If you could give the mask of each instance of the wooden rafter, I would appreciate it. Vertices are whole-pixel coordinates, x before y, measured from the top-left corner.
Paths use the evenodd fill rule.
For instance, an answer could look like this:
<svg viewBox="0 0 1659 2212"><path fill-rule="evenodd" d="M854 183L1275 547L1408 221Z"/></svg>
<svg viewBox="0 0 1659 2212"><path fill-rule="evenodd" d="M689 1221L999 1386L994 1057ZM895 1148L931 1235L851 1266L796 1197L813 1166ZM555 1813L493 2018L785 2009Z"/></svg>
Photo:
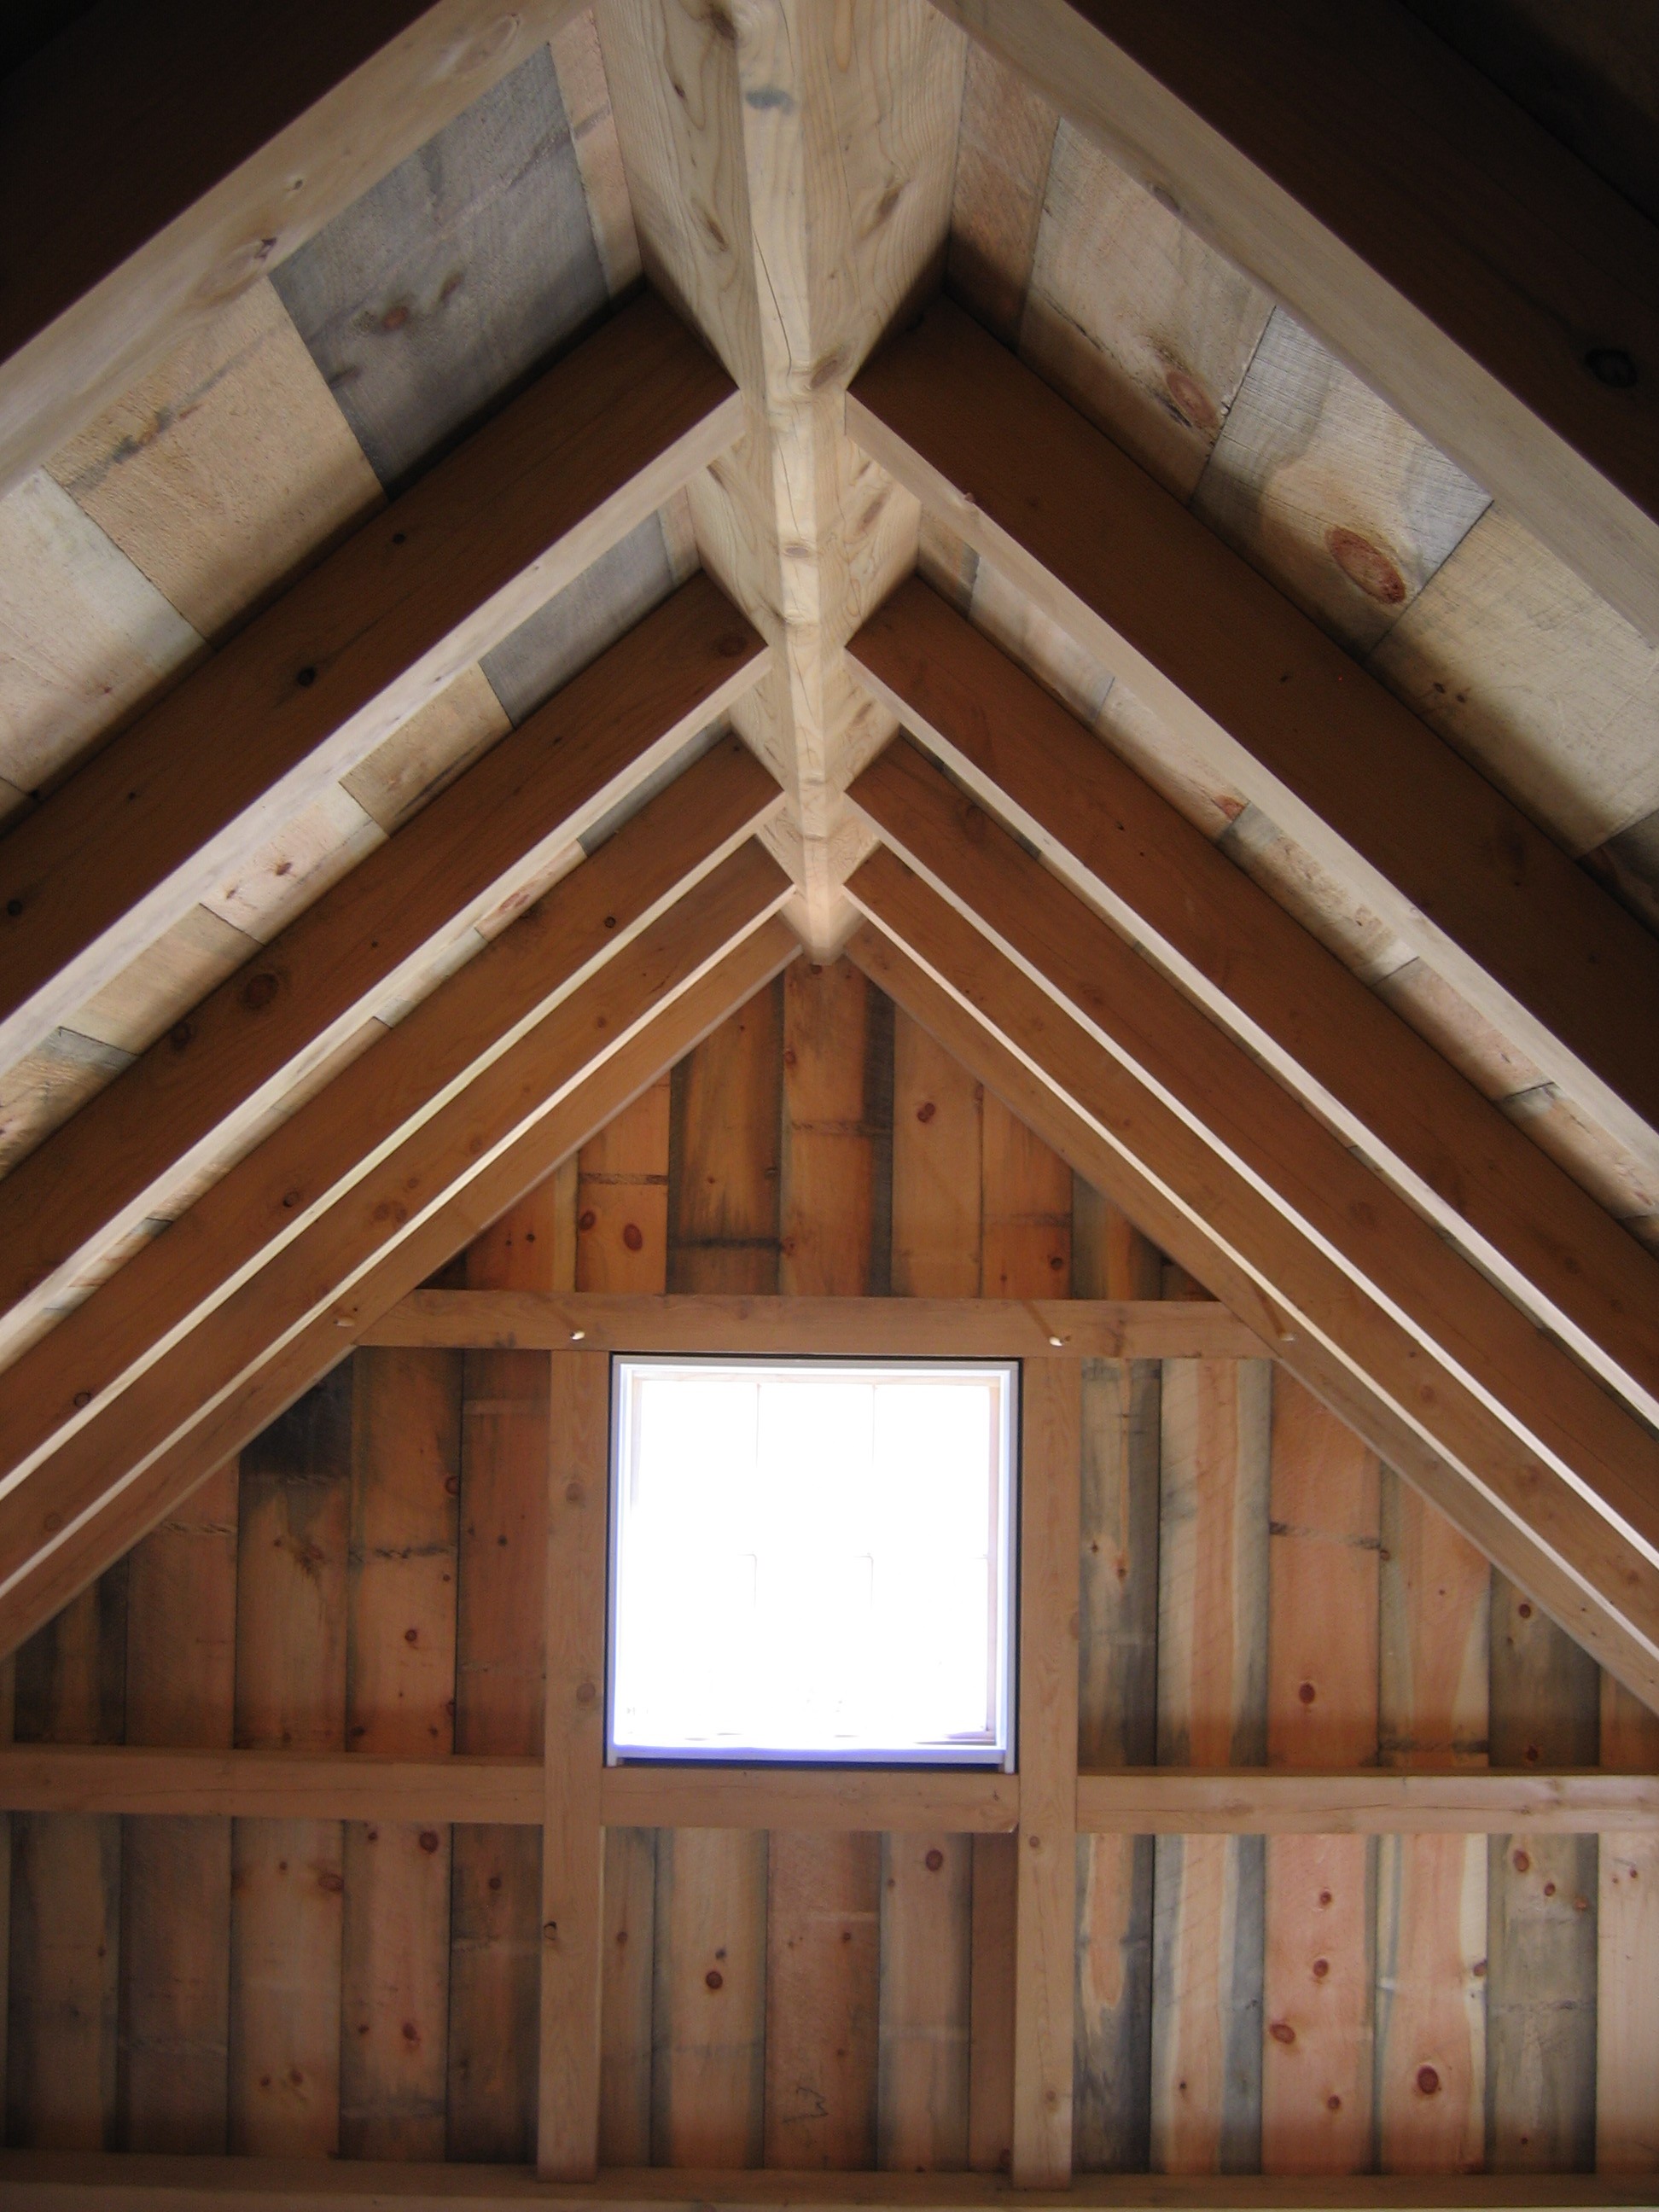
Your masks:
<svg viewBox="0 0 1659 2212"><path fill-rule="evenodd" d="M350 1348L356 1330L451 1255L740 1001L794 953L794 940L765 921L787 891L787 881L752 841L677 902L371 1168L143 1372L118 1400L0 1499L0 1649L15 1647ZM465 1201L468 1185L477 1182L474 1211Z"/></svg>
<svg viewBox="0 0 1659 2212"><path fill-rule="evenodd" d="M1317 0L1276 0L1245 13L1220 0L1172 9L1156 0L938 0L947 13L1021 69L1072 123L1105 142L1161 198L1249 272L1650 637L1659 629L1659 237L1638 210L1399 5L1370 4L1333 14Z"/></svg>
<svg viewBox="0 0 1659 2212"><path fill-rule="evenodd" d="M285 10L280 39L257 14L206 3L158 12L104 6L82 18L6 84L0 125L0 492L3 492L189 332L271 270L526 57L578 9L579 0L532 0L507 15L490 0L374 0L346 9L302 0Z"/></svg>
<svg viewBox="0 0 1659 2212"><path fill-rule="evenodd" d="M445 945L555 855L574 848L608 808L720 717L759 674L767 649L709 582L698 576L559 692L252 957L0 1182L0 1346L29 1322L88 1260L135 1228L225 1138L226 1126L279 1095L301 1063L315 1066Z"/></svg>
<svg viewBox="0 0 1659 2212"><path fill-rule="evenodd" d="M1659 1419L1659 1264L1599 1204L1299 923L1007 656L917 579L888 600L854 640L850 657L899 720L1184 984L1513 1293L1653 1420Z"/></svg>
<svg viewBox="0 0 1659 2212"><path fill-rule="evenodd" d="M1638 1157L1659 1163L1659 1039L1630 1009L1659 1001L1659 945L1526 816L1176 501L961 311L941 301L861 374L848 397L849 429L860 442L1159 715L1364 901Z"/></svg>
<svg viewBox="0 0 1659 2212"><path fill-rule="evenodd" d="M208 891L217 878L641 521L730 442L741 421L741 404L722 371L660 303L647 297L623 311L86 763L0 842L0 1067L15 1061Z"/></svg>
<svg viewBox="0 0 1659 2212"><path fill-rule="evenodd" d="M1473 1396L1256 1187L962 915L890 854L878 854L854 877L853 893L879 925L849 940L848 956L1084 1175L1218 1293L1303 1382L1419 1489L1605 1664L1650 1701L1659 1698L1659 1579L1647 1554Z"/></svg>

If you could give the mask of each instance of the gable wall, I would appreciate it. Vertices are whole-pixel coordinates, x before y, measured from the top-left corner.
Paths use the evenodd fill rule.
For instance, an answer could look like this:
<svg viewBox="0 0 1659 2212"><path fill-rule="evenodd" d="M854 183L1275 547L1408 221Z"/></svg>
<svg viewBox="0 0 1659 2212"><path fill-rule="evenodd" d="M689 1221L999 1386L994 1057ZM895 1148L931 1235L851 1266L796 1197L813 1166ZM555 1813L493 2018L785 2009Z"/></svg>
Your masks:
<svg viewBox="0 0 1659 2212"><path fill-rule="evenodd" d="M1076 2151L1079 2167L1278 2171L1588 2166L1596 2152L1596 2005L1646 2002L1626 1923L1637 1840L1514 1838L1100 1838L1079 1843ZM534 1829L14 1815L7 2141L12 2144L520 2160L534 2155L540 1841ZM1079 1751L1084 1764L1581 1764L1654 1762L1655 1728L1449 1527L1268 1363L1097 1363L1085 1376ZM20 1654L15 1666L19 1739L534 1753L538 1748L547 1359L534 1353L359 1351ZM445 1277L472 1285L1003 1296L1192 1294L1195 1288L851 969L798 963L473 1248ZM607 1839L603 2156L611 2164L994 2167L1006 2161L1012 2102L1013 1839L612 1831ZM1602 2060L1603 2154L1616 2148L1620 2049Z"/></svg>

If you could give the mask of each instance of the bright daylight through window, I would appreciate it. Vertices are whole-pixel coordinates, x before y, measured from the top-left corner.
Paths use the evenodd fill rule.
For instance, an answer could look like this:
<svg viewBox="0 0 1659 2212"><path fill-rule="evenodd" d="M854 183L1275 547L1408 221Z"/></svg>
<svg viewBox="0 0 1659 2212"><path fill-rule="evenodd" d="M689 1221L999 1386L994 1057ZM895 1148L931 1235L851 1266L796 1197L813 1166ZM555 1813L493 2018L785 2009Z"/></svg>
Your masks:
<svg viewBox="0 0 1659 2212"><path fill-rule="evenodd" d="M1012 1765L1012 1498L1017 1372L1014 1363L759 1361L618 1358L614 1368L611 1679L607 1747L609 1757Z"/></svg>

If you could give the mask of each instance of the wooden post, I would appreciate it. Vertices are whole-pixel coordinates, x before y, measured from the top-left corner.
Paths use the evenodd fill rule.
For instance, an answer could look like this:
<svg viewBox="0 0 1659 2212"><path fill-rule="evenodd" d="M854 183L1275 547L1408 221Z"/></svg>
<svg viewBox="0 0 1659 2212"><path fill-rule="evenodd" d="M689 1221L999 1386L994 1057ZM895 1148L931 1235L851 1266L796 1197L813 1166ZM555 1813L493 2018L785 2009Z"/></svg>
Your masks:
<svg viewBox="0 0 1659 2212"><path fill-rule="evenodd" d="M544 2179L591 2180L598 2171L600 2066L600 1943L604 1847L599 1796L603 1769L610 1362L604 1354L577 1354L552 1363L546 1597L545 1814L542 1868L541 2014L538 2171Z"/></svg>
<svg viewBox="0 0 1659 2212"><path fill-rule="evenodd" d="M1598 1931L1596 2100L1596 2165L1601 2172L1652 2173L1659 2171L1659 1982L1653 1967L1659 1956L1659 1835L1614 1831L1601 1836ZM1603 1766L1659 1769L1659 1717L1605 1674L1601 1684L1601 1750Z"/></svg>
<svg viewBox="0 0 1659 2212"><path fill-rule="evenodd" d="M1076 1871L1075 1868L1081 1374L1077 1364L1030 1360L1024 1367L1021 1473L1021 1650L1018 1747L1022 1800L1018 1848L1012 2181L1015 2187L1064 2187L1071 2180Z"/></svg>

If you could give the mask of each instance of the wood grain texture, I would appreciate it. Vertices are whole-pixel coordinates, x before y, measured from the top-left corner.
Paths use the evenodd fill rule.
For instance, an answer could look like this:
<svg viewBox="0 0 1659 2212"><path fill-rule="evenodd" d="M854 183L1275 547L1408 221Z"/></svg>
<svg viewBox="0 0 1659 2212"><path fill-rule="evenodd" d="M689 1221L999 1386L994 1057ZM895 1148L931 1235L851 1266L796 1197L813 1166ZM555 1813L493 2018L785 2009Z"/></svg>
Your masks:
<svg viewBox="0 0 1659 2212"><path fill-rule="evenodd" d="M1659 1996L1651 1966L1659 1939L1655 1899L1659 1890L1653 1841L1640 1833L1613 1829L1600 1838L1597 1933L1596 2166L1602 2172L1651 2173L1659 2168L1659 2081L1647 2056L1656 2046ZM1659 1770L1659 1717L1610 1678L1603 1676L1599 1747L1603 1766Z"/></svg>
<svg viewBox="0 0 1659 2212"><path fill-rule="evenodd" d="M546 1698L544 1737L545 1815L543 1839L538 2172L552 2179L591 2179L598 2170L601 2089L601 1980L605 1854L599 1799L604 1754L609 1462L610 1362L597 1352L560 1362L551 1376L545 1608Z"/></svg>
<svg viewBox="0 0 1659 2212"><path fill-rule="evenodd" d="M237 1585L235 1738L240 1745L341 1751L345 1739L352 1396L351 1367L345 1362L252 1443L242 1456ZM233 1837L228 2141L236 2154L331 2157L340 2143L340 1988L344 1876L341 1824L327 1820L238 1820Z"/></svg>
<svg viewBox="0 0 1659 2212"><path fill-rule="evenodd" d="M1270 1478L1267 1758L1273 1765L1365 1765L1378 1754L1379 1462L1365 1446L1287 1376L1273 1380ZM1362 1838L1328 1835L1270 1839L1266 1864L1261 2161L1266 2172L1364 2172L1372 2163L1375 1848Z"/></svg>
<svg viewBox="0 0 1659 2212"><path fill-rule="evenodd" d="M365 1352L353 1358L352 1523L348 1589L347 1742L352 1753L437 1759L453 1751L461 1362L457 1353ZM449 1983L450 1837L447 1826L386 1819L349 1823L345 1829L341 2043L341 2140L344 2156L436 2160L443 2155Z"/></svg>
<svg viewBox="0 0 1659 2212"><path fill-rule="evenodd" d="M228 2148L228 2072L232 1835L228 1818L186 1816L129 1821L124 1833L121 1970L125 2051L121 2091L123 2143L133 2151L221 2154ZM228 1750L234 1734L239 1470L234 1464L217 1472L131 1555L128 1570L125 1743L131 1746L175 1746Z"/></svg>
<svg viewBox="0 0 1659 2212"><path fill-rule="evenodd" d="M620 314L312 572L19 823L4 842L7 964L3 1057L15 1060L246 857L550 595L646 517L734 434L738 402L718 367L659 304L643 300Z"/></svg>
<svg viewBox="0 0 1659 2212"><path fill-rule="evenodd" d="M1057 124L1056 113L1020 73L1009 68L978 42L969 45L963 76L946 262L946 282L952 294L1005 343L1016 338L1031 275Z"/></svg>
<svg viewBox="0 0 1659 2212"><path fill-rule="evenodd" d="M903 2172L960 2170L970 2165L970 2027L976 1874L971 1838L941 1831L930 1834L888 1834L883 1837L878 2163L884 2170ZM1012 1933L1012 1911L998 1917Z"/></svg>
<svg viewBox="0 0 1659 2212"><path fill-rule="evenodd" d="M1361 899L1625 1144L1646 1154L1658 1114L1647 1046L1621 1037L1617 1008L1657 972L1652 940L1509 800L1381 687L1356 677L1352 658L959 311L943 301L863 372L848 398L851 434L1158 716ZM1135 557L1101 564L1100 519L1109 513L1114 548L1136 547ZM1343 726L1342 775L1334 775L1321 732ZM987 439L988 419L1009 425L1006 436ZM1493 840L1514 857L1497 868Z"/></svg>

